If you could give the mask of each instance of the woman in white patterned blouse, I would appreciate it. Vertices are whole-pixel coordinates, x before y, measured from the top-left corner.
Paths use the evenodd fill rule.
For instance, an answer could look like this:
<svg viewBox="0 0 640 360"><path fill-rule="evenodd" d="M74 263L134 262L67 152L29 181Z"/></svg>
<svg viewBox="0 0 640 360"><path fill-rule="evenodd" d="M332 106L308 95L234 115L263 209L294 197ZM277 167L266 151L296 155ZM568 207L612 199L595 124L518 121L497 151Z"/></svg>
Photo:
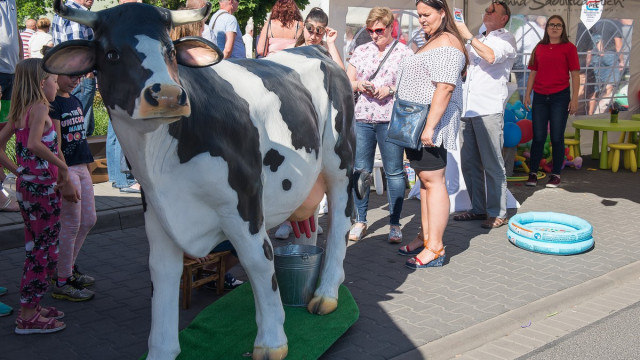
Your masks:
<svg viewBox="0 0 640 360"><path fill-rule="evenodd" d="M445 182L445 170L448 150L455 150L462 108L462 77L468 63L468 57L446 1L442 0L417 0L416 4L419 21L427 36L427 42L417 51L415 55L404 60L401 64L398 87L398 98L414 102L431 105L424 130L421 137L423 148L419 150L406 149L407 156L421 183L421 233L412 241L398 250L401 255L417 255L408 260L405 265L413 269L441 266L444 264L445 254L442 238L448 221L449 211L449 200Z"/></svg>

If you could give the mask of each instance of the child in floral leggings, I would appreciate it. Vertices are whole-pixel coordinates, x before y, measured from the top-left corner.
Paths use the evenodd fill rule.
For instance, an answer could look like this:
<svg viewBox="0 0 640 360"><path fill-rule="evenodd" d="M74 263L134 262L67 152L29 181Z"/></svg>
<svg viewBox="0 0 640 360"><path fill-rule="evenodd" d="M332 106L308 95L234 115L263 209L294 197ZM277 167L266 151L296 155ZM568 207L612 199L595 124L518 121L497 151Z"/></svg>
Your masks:
<svg viewBox="0 0 640 360"><path fill-rule="evenodd" d="M49 102L55 98L57 87L57 76L43 72L41 59L27 59L17 64L8 124L0 132L0 163L17 175L16 194L25 225L25 243L26 257L20 289L21 295L21 306L16 323L15 333L20 334L49 333L59 331L65 328L65 323L55 320L64 317L63 313L52 307L43 308L39 304L48 287L48 281L56 268L58 256L57 245L58 234L60 230L60 199L58 189L62 190L64 197L71 200L75 199L75 189L69 183L68 169L64 161L58 157L57 135L52 120L48 117ZM5 152L6 145L13 132L16 136L16 158L17 166L8 158Z"/></svg>

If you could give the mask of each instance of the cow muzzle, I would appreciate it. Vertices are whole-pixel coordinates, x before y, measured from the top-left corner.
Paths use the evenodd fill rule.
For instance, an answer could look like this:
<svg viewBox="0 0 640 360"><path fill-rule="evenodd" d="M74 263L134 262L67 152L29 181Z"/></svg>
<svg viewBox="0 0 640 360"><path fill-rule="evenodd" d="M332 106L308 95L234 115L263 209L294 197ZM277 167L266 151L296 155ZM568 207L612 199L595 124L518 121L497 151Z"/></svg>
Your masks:
<svg viewBox="0 0 640 360"><path fill-rule="evenodd" d="M138 113L139 118L152 118L157 119L168 118L172 120L185 116L189 116L191 112L187 95L185 91L181 86L177 85L163 84L157 83L143 89L141 96L141 100Z"/></svg>

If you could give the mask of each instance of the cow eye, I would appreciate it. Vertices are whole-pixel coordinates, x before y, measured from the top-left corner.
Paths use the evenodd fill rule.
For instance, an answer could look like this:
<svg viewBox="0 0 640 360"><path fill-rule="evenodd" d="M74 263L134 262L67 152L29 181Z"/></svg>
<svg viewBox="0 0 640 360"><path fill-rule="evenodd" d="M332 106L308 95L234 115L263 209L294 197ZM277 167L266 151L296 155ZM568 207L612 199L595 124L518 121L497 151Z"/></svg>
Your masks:
<svg viewBox="0 0 640 360"><path fill-rule="evenodd" d="M107 59L107 60L111 61L115 61L119 60L119 55L117 51L115 50L109 50L106 55Z"/></svg>

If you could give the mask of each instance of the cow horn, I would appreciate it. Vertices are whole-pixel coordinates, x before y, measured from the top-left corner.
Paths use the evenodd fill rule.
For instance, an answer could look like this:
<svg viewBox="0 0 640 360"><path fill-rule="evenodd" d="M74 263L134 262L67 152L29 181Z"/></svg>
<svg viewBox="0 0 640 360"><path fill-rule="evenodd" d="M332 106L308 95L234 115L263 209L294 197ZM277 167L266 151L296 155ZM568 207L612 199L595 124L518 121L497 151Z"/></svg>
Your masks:
<svg viewBox="0 0 640 360"><path fill-rule="evenodd" d="M93 12L68 7L64 4L64 0L54 0L54 11L60 16L64 18L93 28L97 23L98 18L98 14Z"/></svg>
<svg viewBox="0 0 640 360"><path fill-rule="evenodd" d="M177 26L195 22L199 21L205 18L209 13L212 7L211 3L207 1L205 6L199 9L179 10L171 10L171 17L173 26Z"/></svg>

